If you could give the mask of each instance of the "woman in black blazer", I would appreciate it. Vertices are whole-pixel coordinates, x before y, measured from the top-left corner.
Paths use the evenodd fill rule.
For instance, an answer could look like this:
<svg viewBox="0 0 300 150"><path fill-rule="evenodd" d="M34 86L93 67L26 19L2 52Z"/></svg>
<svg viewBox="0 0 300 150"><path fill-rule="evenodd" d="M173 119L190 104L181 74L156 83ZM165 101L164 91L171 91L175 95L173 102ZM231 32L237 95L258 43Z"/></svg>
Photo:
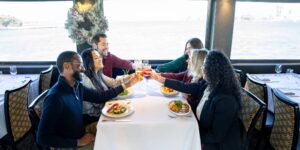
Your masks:
<svg viewBox="0 0 300 150"><path fill-rule="evenodd" d="M201 97L207 84L208 97L200 99L205 103L201 109L201 115L197 114L199 121L200 132L202 147L203 150L241 150L243 145L244 129L241 121L239 115L241 108L241 92L240 94L241 89L240 85L237 80L234 73L233 68L228 58L222 53L218 51L211 51L206 58L204 64L203 70L204 76L204 80L203 80L197 84L195 83L181 83L178 81L167 79L153 74L152 77L166 86L182 92L189 90L193 93L198 90L198 97L202 98Z"/></svg>

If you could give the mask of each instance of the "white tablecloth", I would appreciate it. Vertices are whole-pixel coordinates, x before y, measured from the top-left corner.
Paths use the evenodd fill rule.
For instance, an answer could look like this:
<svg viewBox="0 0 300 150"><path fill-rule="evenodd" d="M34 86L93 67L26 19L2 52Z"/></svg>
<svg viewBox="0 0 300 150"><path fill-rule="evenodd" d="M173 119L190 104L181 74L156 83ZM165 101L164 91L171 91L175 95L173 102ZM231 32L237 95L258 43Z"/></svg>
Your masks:
<svg viewBox="0 0 300 150"><path fill-rule="evenodd" d="M127 100L131 101L131 105L134 107L135 111L133 114L122 119L128 119L132 121L128 122L102 122L101 120L107 118L102 115L97 127L97 134L94 149L109 150L201 150L201 145L198 125L195 116L191 113L192 117L188 118L176 118L172 119L167 115L171 114L168 110L168 102L172 100L179 100L177 99L185 100L180 96L169 98L170 97L165 97L161 94L159 89L160 85L156 81L150 80L138 84L133 88L135 92L133 98Z"/></svg>
<svg viewBox="0 0 300 150"><path fill-rule="evenodd" d="M283 92L285 93L288 92L292 92L296 94L292 95L286 95L292 100L300 104L300 77L298 74L292 73L288 73L290 74L252 74L250 75L255 77L253 78L258 80L257 81L266 83L267 87L268 95L267 93L268 99L268 110L271 110L269 111L274 112L274 103L272 95L272 88L277 88ZM265 80L269 80L270 81L265 81Z"/></svg>
<svg viewBox="0 0 300 150"><path fill-rule="evenodd" d="M0 74L0 138L1 138L7 134L6 124L5 120L4 109L4 95L6 90L17 88L23 85L30 79L32 80L32 82L30 86L28 100L29 103L36 97L38 96L38 81L39 75L34 75L22 74L14 76L9 75L5 74L6 75L2 74L1 76Z"/></svg>

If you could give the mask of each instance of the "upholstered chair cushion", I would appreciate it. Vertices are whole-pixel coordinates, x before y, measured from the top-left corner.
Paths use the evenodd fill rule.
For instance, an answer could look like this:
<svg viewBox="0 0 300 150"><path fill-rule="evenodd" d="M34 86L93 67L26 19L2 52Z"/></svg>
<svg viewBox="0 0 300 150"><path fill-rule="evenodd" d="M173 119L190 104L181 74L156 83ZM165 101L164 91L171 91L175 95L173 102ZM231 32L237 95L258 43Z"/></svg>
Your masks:
<svg viewBox="0 0 300 150"><path fill-rule="evenodd" d="M246 89L261 100L265 102L266 102L264 96L264 87L262 85L256 84L255 83L251 81L247 78L246 84L245 85L245 89ZM261 115L256 125L256 129L260 130L262 129L263 121L263 115Z"/></svg>
<svg viewBox="0 0 300 150"><path fill-rule="evenodd" d="M280 150L291 150L292 148L293 136L294 130L300 130L297 128L295 129L295 114L294 107L286 104L278 99L275 95L274 97L275 107L275 116L274 125L271 133L270 142L273 147L274 148Z"/></svg>
<svg viewBox="0 0 300 150"><path fill-rule="evenodd" d="M247 78L246 85L245 84L245 89L246 89L256 96L260 99L265 102L264 91L264 87L261 85L255 83L251 81Z"/></svg>
<svg viewBox="0 0 300 150"><path fill-rule="evenodd" d="M29 84L26 87L20 90L10 93L8 99L8 105L9 117L10 125L14 141L17 141L22 137L30 130L32 125L31 124L27 110L27 100L28 96Z"/></svg>
<svg viewBox="0 0 300 150"><path fill-rule="evenodd" d="M247 93L243 91L242 94L242 102L241 117L243 121L244 126L246 131L248 132L249 129L252 121L259 110L260 106L258 103L249 96L248 95Z"/></svg>
<svg viewBox="0 0 300 150"><path fill-rule="evenodd" d="M52 73L52 69L51 71L44 73L46 74L41 73L40 78L41 85L39 86L41 86L41 90L40 93L41 93L47 89L51 88L50 87Z"/></svg>

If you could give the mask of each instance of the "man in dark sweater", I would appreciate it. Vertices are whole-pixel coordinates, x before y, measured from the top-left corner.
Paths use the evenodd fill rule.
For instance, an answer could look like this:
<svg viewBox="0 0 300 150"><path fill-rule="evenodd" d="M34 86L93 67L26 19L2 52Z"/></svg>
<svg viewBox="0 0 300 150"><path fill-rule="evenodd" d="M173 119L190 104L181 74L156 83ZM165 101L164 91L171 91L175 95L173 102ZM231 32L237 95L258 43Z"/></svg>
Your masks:
<svg viewBox="0 0 300 150"><path fill-rule="evenodd" d="M85 133L85 129L82 114L82 100L88 100L94 103L102 103L115 97L125 89L136 83L138 81L136 77L132 78L129 82L102 92L98 92L94 90L84 87L80 82L82 78L81 74L84 70L81 57L76 52L70 51L65 51L60 54L57 60L57 66L60 73L59 78L57 82L49 91L46 97L43 105L43 109L40 123L39 124L37 135L37 142L41 145L46 147L65 148L74 148L88 145L95 140L95 135L89 133Z"/></svg>
<svg viewBox="0 0 300 150"><path fill-rule="evenodd" d="M102 55L103 59L103 66L104 64L103 73L107 76L112 77L112 69L115 68L125 69L129 70L133 70L134 68L134 67L131 61L122 59L108 52L109 47L108 45L107 38L106 34L102 33L95 35L92 40L93 44L94 45L92 45L94 49L98 49L98 52Z"/></svg>

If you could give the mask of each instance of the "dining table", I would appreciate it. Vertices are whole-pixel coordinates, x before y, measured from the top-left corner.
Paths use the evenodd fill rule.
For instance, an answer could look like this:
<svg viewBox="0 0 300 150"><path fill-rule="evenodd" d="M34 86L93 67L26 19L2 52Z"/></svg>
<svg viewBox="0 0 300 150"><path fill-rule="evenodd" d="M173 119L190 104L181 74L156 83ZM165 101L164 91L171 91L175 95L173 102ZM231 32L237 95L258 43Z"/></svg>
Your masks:
<svg viewBox="0 0 300 150"><path fill-rule="evenodd" d="M119 118L103 115L107 112L103 112L97 125L97 132L95 142L94 149L109 150L201 150L200 134L197 119L191 111L185 115L179 115L171 112L168 105L172 101L176 100L187 101L181 95L180 93L172 95L166 95L162 93L161 87L162 85L156 81L143 79L144 80L130 88L131 89L128 97L124 98L117 97L117 98L106 103L106 105L111 105L109 104L119 102L129 104L132 112L126 116Z"/></svg>
<svg viewBox="0 0 300 150"><path fill-rule="evenodd" d="M5 92L6 90L10 90L18 88L27 83L28 79L32 81L30 85L28 97L28 104L30 104L38 95L38 84L39 74L20 74L16 75L4 74L0 74L0 139L6 135L7 133L6 123L5 119L4 108L4 100Z"/></svg>
<svg viewBox="0 0 300 150"><path fill-rule="evenodd" d="M300 75L295 73L280 73L276 74L250 74L251 77L255 80L261 83L265 83L267 87L268 106L268 110L272 112L274 112L274 102L272 93L272 89L276 88L282 92L292 100L300 105Z"/></svg>

